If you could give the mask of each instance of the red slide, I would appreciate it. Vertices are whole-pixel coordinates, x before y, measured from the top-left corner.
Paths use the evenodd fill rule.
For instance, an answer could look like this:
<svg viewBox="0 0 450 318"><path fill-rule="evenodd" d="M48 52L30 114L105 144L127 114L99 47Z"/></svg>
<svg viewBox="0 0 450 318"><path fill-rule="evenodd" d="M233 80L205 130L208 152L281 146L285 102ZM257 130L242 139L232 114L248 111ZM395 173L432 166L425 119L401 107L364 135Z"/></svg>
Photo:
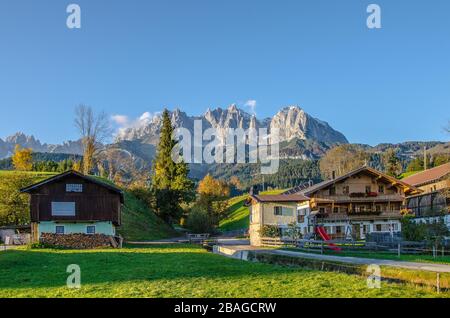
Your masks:
<svg viewBox="0 0 450 318"><path fill-rule="evenodd" d="M330 236L327 234L325 228L320 226L317 226L316 228L316 232L321 236L324 241L328 241L331 240ZM343 250L339 247L337 247L334 243L329 243L328 245L332 250L336 251L340 251Z"/></svg>

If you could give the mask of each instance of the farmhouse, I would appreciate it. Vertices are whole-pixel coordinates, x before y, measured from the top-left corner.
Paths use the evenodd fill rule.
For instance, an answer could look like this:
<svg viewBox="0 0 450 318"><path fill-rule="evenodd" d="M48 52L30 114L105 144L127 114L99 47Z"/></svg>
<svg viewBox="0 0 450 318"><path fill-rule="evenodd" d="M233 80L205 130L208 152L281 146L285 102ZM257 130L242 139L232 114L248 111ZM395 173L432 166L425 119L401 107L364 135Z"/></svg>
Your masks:
<svg viewBox="0 0 450 318"><path fill-rule="evenodd" d="M304 237L312 235L317 232L317 227L321 227L330 238L343 238L364 239L368 233L378 232L392 234L401 230L400 220L402 216L401 211L406 202L406 195L419 194L421 190L369 167L364 166L339 177L324 181L301 190L296 190L275 196L259 196L254 194L250 196L250 228L251 244L256 245L261 245L261 229L266 225L279 227L282 236L286 235L289 224L295 223Z"/></svg>
<svg viewBox="0 0 450 318"><path fill-rule="evenodd" d="M450 215L447 213L450 212L450 200L446 194L446 192L450 191L450 162L442 165L423 171L402 180L424 191L423 193L407 197L407 207L418 219L427 220L431 217L444 214L444 219L448 227L450 227Z"/></svg>
<svg viewBox="0 0 450 318"><path fill-rule="evenodd" d="M68 171L22 189L21 192L30 194L31 231L32 241L37 243L45 233L65 235L79 233L92 235L101 234L111 237L116 236L116 228L121 222L121 209L124 199L122 190L114 186L74 171Z"/></svg>
<svg viewBox="0 0 450 318"><path fill-rule="evenodd" d="M401 180L406 183L410 184L422 190L426 193L437 191L450 188L450 178L449 180L450 172L450 162L412 175Z"/></svg>

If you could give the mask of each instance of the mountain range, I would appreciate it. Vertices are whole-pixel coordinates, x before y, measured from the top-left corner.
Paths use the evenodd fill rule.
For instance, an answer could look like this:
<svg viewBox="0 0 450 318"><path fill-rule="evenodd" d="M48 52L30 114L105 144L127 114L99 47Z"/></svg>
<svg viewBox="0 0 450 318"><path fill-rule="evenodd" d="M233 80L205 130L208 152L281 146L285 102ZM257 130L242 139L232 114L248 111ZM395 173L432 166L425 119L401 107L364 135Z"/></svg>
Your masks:
<svg viewBox="0 0 450 318"><path fill-rule="evenodd" d="M219 136L224 136L228 128L240 128L244 129L253 128L266 128L269 133L275 128L279 128L280 141L287 141L297 138L303 140L308 140L333 144L348 143L346 137L341 133L335 130L327 123L313 117L297 106L291 106L283 108L271 118L267 118L260 120L254 116L240 109L234 104L225 109L219 108L213 110L209 109L201 116L189 116L178 108L170 113L172 124L177 128L182 127L187 128L193 135L195 119L201 121L203 131L209 128L215 128ZM147 118L134 127L131 127L121 131L117 137L117 141L126 140L131 141L138 140L144 143L156 144L162 125L162 119L160 113L151 118Z"/></svg>
<svg viewBox="0 0 450 318"><path fill-rule="evenodd" d="M82 148L81 141L66 141L61 144L51 144L43 143L31 135L32 136L27 135L22 132L18 132L13 135L6 137L3 141L0 137L0 159L11 156L14 151L15 146L19 145L25 148L31 148L35 152L51 153L74 154L78 155L82 154Z"/></svg>
<svg viewBox="0 0 450 318"><path fill-rule="evenodd" d="M279 128L280 144L280 159L318 159L329 149L338 144L345 144L349 142L342 133L334 129L327 123L310 115L298 106L292 106L284 107L272 117L261 119L240 109L233 104L226 108L208 109L203 115L195 116L190 116L179 109L170 112L171 121L176 128L181 127L187 128L193 134L195 120L200 120L202 124L202 129L215 128L223 136L228 128L267 128L268 132L276 128ZM111 152L118 153L121 158L128 158L142 167L148 167L155 153L162 125L162 118L161 113L153 116L145 116L132 126L121 129L117 134L113 143L104 146L103 155ZM82 151L81 141L67 141L61 144L51 144L43 143L33 136L28 136L20 132L0 140L0 159L11 156L16 144L33 149L34 152L72 154L81 155ZM388 148L395 148L401 158L407 160L416 156L424 147L436 149L448 149L448 143L436 142L407 142L396 144L381 144L373 147L368 145L360 145L368 151L375 153L382 152Z"/></svg>

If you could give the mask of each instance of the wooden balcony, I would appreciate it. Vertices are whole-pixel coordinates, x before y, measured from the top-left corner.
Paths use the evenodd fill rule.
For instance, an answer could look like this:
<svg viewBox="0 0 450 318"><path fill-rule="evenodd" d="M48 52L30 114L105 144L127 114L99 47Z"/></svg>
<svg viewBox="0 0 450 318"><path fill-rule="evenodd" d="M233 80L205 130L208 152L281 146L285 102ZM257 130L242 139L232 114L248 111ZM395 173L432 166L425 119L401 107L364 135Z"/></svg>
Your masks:
<svg viewBox="0 0 450 318"><path fill-rule="evenodd" d="M329 195L324 196L324 195L314 197L314 201L317 203L325 202L344 203L362 203L385 202L402 202L406 199L402 196L397 194L393 195L381 195L373 196L357 197L353 197L349 195L335 195L327 196Z"/></svg>
<svg viewBox="0 0 450 318"><path fill-rule="evenodd" d="M320 213L316 214L317 222L340 221L347 221L352 220L357 221L370 220L393 219L397 219L401 218L401 214L399 210L397 211L367 211L361 212L351 211L344 213Z"/></svg>

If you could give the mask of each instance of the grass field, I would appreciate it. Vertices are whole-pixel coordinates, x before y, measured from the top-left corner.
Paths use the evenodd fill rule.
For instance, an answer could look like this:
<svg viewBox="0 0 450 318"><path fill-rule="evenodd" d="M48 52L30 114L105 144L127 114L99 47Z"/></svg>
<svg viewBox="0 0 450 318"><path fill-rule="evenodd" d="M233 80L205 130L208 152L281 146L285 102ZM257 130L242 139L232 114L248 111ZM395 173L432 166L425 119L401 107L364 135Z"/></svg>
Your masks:
<svg viewBox="0 0 450 318"><path fill-rule="evenodd" d="M229 201L229 213L228 217L222 220L219 224L219 229L222 231L227 231L243 229L249 229L249 208L244 206L245 201L248 197L248 193L244 195L232 198ZM273 194L278 194L286 190L271 190L269 191L261 192L262 195Z"/></svg>
<svg viewBox="0 0 450 318"><path fill-rule="evenodd" d="M368 289L364 278L357 276L331 272L324 272L236 260L209 253L200 247L187 245L168 245L143 248L130 246L120 250L109 249L84 251L78 250L54 250L50 249L34 250L12 250L0 252L0 297L275 297L434 297L438 296L434 291L420 287L382 282L381 289ZM81 289L70 289L66 287L66 269L69 264L78 264L81 269ZM449 295L439 294L444 297Z"/></svg>

